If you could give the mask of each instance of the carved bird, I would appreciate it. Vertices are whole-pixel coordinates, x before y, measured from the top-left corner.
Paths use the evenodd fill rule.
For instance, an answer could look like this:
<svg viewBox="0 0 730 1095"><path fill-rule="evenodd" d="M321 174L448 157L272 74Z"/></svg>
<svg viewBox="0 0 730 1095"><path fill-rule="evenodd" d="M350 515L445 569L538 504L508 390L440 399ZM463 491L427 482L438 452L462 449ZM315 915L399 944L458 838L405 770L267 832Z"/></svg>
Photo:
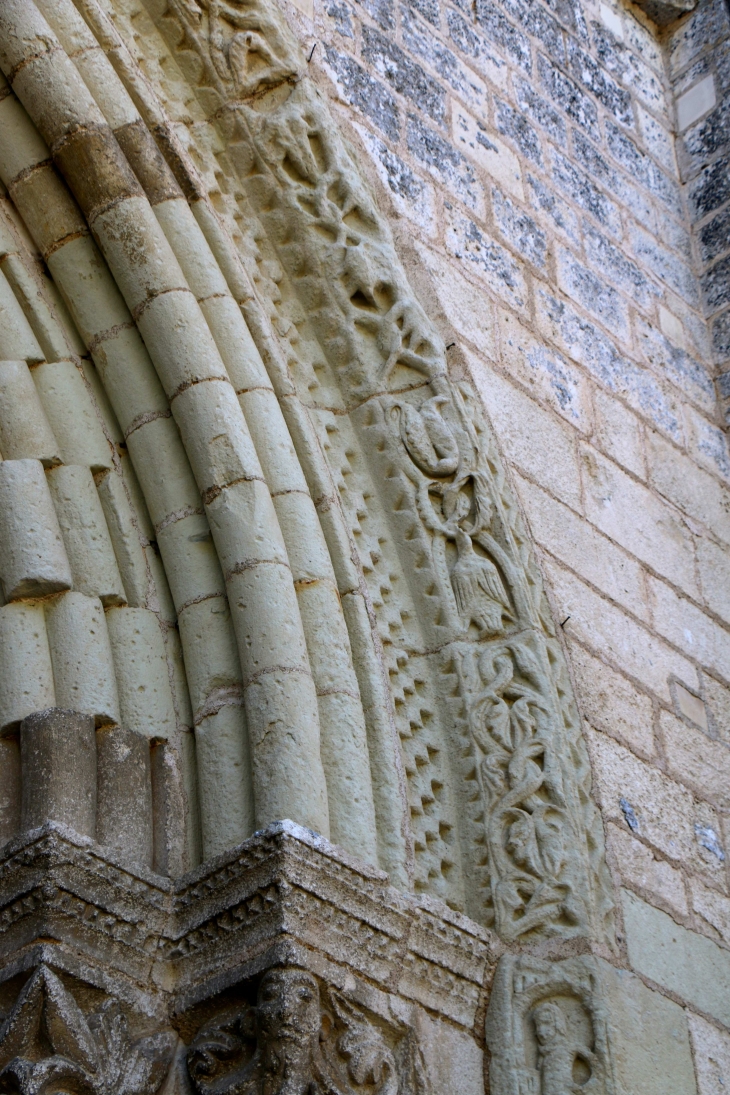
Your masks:
<svg viewBox="0 0 730 1095"><path fill-rule="evenodd" d="M509 600L496 567L490 560L475 553L471 538L457 525L456 532L457 560L451 571L451 579L459 613L469 623L474 622L480 627L482 637L494 634L502 630L502 615L511 616Z"/></svg>
<svg viewBox="0 0 730 1095"><path fill-rule="evenodd" d="M401 437L406 448L414 462L425 475L440 477L449 475L456 471L459 463L459 452L458 445L448 425L440 413L440 406L451 401L448 396L438 395L426 401L417 409L406 403L398 404L401 417Z"/></svg>

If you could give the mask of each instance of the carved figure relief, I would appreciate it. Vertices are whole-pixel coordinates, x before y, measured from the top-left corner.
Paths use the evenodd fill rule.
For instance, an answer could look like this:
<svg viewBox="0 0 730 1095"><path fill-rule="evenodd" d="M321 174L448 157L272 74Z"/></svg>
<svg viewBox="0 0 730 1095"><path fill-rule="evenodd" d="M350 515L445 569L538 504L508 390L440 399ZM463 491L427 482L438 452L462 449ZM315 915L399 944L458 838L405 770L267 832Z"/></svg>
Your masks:
<svg viewBox="0 0 730 1095"><path fill-rule="evenodd" d="M608 1023L598 960L589 956L552 963L528 957L504 956L498 966L487 1016L487 1040L491 1053L490 1080L492 1095L613 1095L615 1090Z"/></svg>
<svg viewBox="0 0 730 1095"><path fill-rule="evenodd" d="M331 988L324 999L316 979L306 971L295 967L267 971L259 986L256 1005L252 1008L230 1009L203 1025L188 1050L188 1070L198 1095L349 1095L365 1091L374 1095L429 1095L419 1050L410 1031L390 1040L357 1008Z"/></svg>
<svg viewBox="0 0 730 1095"><path fill-rule="evenodd" d="M110 998L97 1010L87 1016L58 976L46 965L38 968L23 988L12 1010L0 1027L0 1090L25 1095L40 1095L45 1092L57 1091L75 1095L154 1095L166 1075L177 1039L174 1033L166 1031L133 1040L130 1036L125 1015L116 1001Z"/></svg>

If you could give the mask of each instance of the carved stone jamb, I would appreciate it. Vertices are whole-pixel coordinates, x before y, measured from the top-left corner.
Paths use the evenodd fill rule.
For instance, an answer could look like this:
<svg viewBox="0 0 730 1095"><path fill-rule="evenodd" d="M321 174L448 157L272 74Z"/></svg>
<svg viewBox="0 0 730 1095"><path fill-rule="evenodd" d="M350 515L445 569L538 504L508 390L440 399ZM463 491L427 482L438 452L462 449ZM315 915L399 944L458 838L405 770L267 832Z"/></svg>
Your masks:
<svg viewBox="0 0 730 1095"><path fill-rule="evenodd" d="M389 560L414 600L416 637L408 649L427 666L423 674L438 683L430 717L429 760L470 754L467 764L432 773L432 783L445 788L435 808L454 850L439 846L447 871L443 879L435 862L440 894L458 903L509 940L525 934L611 938L610 900L596 811L590 796L590 771L570 697L565 668L527 536L495 446L472 391L448 375L443 341L412 292L391 236L307 69L280 12L259 0L227 0L223 3L176 0L163 10L156 0L145 0L229 148L229 168L246 194L245 215L257 217L263 230L267 264L277 266L275 299L295 300L326 364L329 389L341 412L349 410L357 446L380 495L395 553ZM538 662L540 703L513 696L510 737L524 707L541 753L524 760L544 768L554 791L550 820L532 817L538 801L510 801L526 781L506 759L516 746L508 743L501 767L502 809L512 808L513 841L497 853L482 820L492 809L496 783L473 794L474 775L497 750L479 745L472 699L461 666L479 655L486 643L507 641L520 650L515 663ZM543 830L544 852L528 855L517 846L531 843L529 828ZM549 891L566 893L564 901L543 900ZM280 314L282 332L292 327L285 309ZM477 888L464 887L463 878L480 878ZM557 847L571 847L570 865ZM185 48L180 48L179 25L185 26ZM428 853L428 833L420 842Z"/></svg>
<svg viewBox="0 0 730 1095"><path fill-rule="evenodd" d="M506 955L500 960L493 982L486 1023L486 1037L491 1056L489 1077L491 1095L568 1095L579 1092L589 1095L615 1095L615 1087L606 998L599 960L589 955L551 962L526 956Z"/></svg>

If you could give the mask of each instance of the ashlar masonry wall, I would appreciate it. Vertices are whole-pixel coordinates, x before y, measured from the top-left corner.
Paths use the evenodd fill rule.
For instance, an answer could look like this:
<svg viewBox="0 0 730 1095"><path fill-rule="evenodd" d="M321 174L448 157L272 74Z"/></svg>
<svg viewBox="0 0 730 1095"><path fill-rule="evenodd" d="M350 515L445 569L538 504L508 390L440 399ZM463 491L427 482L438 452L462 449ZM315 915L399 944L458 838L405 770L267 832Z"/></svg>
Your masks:
<svg viewBox="0 0 730 1095"><path fill-rule="evenodd" d="M445 335L454 369L471 375L483 397L518 487L568 649L603 813L620 917L621 960L665 1000L656 1004L684 1059L692 1052L699 1095L723 1091L730 1081L730 902L728 890L730 831L730 465L719 397L727 394L728 314L728 9L723 0L702 0L696 12L660 34L631 4L585 0L420 0L400 4L393 0L302 0L302 10L289 8L314 70L386 208L410 273ZM658 1061L657 1091L688 1091L687 1078Z"/></svg>

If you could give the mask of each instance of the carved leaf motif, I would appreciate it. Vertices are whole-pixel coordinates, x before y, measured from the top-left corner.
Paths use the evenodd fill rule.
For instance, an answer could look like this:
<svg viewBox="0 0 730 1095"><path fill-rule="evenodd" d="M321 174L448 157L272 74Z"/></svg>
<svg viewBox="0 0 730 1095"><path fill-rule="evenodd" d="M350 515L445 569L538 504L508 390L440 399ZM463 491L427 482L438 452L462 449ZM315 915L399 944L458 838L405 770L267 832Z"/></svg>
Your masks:
<svg viewBox="0 0 730 1095"><path fill-rule="evenodd" d="M56 1090L72 1092L76 1095L153 1095L167 1071L176 1040L172 1032L163 1032L131 1043L128 1033L126 1019L115 1000L109 1000L87 1020L73 996L54 972L44 965L37 970L23 988L13 1009L0 1030L0 1090L30 1095Z"/></svg>

